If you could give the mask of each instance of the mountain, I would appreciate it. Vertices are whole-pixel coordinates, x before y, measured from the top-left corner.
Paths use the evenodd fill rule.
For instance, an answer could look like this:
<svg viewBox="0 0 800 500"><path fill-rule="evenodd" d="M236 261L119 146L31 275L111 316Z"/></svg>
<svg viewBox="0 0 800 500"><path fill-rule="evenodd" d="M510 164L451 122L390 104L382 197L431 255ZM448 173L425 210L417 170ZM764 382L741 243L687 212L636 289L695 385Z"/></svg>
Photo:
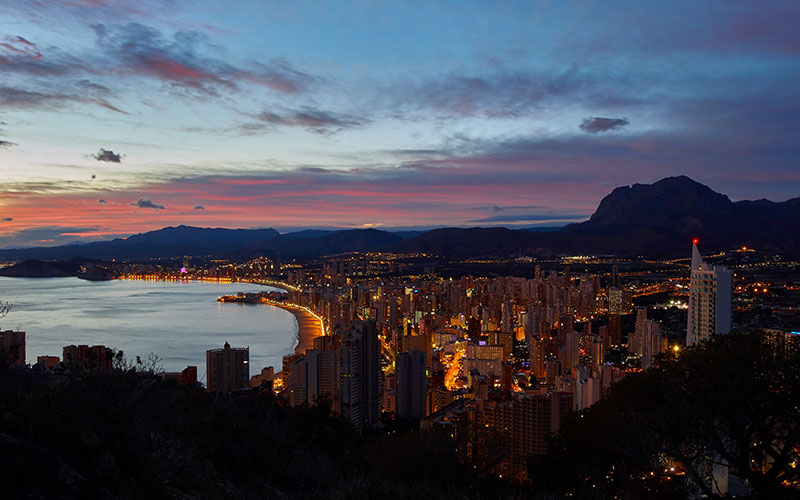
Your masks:
<svg viewBox="0 0 800 500"><path fill-rule="evenodd" d="M0 257L11 260L32 259L52 260L57 259L64 260L79 256L96 259L130 259L179 257L185 255L213 255L229 251L242 246L259 245L280 235L275 229L256 229L252 230L242 229L200 228L181 225L177 227L169 227L154 231L133 235L127 238L76 245L0 250Z"/></svg>
<svg viewBox="0 0 800 500"><path fill-rule="evenodd" d="M262 255L271 255L278 251L284 255L297 258L308 258L340 253L351 252L384 251L392 248L403 239L399 236L390 232L373 229L354 229L332 232L322 231L319 236L310 235L304 232L298 236L293 233L283 235L264 242L250 244L224 256L234 259L247 259Z"/></svg>
<svg viewBox="0 0 800 500"><path fill-rule="evenodd" d="M522 230L513 230L505 228L477 228L445 228L432 230L410 239L404 241L395 247L395 250L411 253L425 253L442 255L467 257L471 256L510 255L515 253L520 249L528 250L539 235Z"/></svg>
<svg viewBox="0 0 800 500"><path fill-rule="evenodd" d="M661 256L686 254L692 238L700 238L704 252L744 246L800 255L800 197L781 202L762 200L733 202L727 197L685 176L664 178L656 183L618 187L605 197L588 221L546 231L498 228L444 228L421 232L391 232L374 229L339 230L309 230L281 235L273 229L215 229L180 226L134 235L124 239L58 247L0 250L0 258L9 260L36 259L68 259L78 256L99 259L136 259L189 256L213 256L232 259L246 259L261 255L273 255L279 252L286 258L308 258L345 252L384 251L424 253L455 257L576 254L580 253Z"/></svg>
<svg viewBox="0 0 800 500"><path fill-rule="evenodd" d="M333 233L343 231L341 230L329 230L309 229L298 231L295 232L287 233L280 236L286 237L297 238L315 238L328 235Z"/></svg>
<svg viewBox="0 0 800 500"><path fill-rule="evenodd" d="M590 220L548 232L483 228L461 229L452 228L433 230L401 243L395 250L433 253L456 256L510 256L519 252L541 254L580 253L660 256L686 254L692 238L700 238L704 251L723 250L743 246L796 254L800 253L800 197L779 203L766 200L732 202L729 198L685 176L664 178L653 184L637 184L617 188L604 198Z"/></svg>
<svg viewBox="0 0 800 500"><path fill-rule="evenodd" d="M705 251L722 250L743 246L781 251L797 252L800 248L800 198L780 203L765 200L732 202L729 198L685 176L664 178L651 185L638 184L616 188L602 200L596 211L588 221L567 226L560 232L572 235L579 239L583 249L613 253L668 254L684 251L690 239L699 238Z"/></svg>

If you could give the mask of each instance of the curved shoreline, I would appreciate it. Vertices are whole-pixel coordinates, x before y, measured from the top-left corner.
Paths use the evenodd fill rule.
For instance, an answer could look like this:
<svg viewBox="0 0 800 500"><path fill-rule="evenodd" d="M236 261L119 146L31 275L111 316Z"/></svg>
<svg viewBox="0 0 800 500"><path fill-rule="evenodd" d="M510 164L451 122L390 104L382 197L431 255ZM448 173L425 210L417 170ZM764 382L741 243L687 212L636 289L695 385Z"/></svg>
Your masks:
<svg viewBox="0 0 800 500"><path fill-rule="evenodd" d="M298 327L298 331L295 337L296 343L294 350L295 354L305 354L305 351L313 348L313 338L326 334L321 319L304 308L288 305L282 303L264 300L262 303L280 308L291 312L295 317ZM253 284L281 289L288 292L298 289L297 288L282 282L267 280L239 280L235 281L222 279L198 278L188 278L184 281L204 282L243 283ZM150 279L127 276L114 278L118 280L150 281ZM151 281L172 281L164 278L155 278Z"/></svg>
<svg viewBox="0 0 800 500"><path fill-rule="evenodd" d="M295 316L298 326L298 330L296 338L297 342L294 350L296 354L303 355L309 349L313 349L313 339L317 337L325 334L323 325L321 319L304 308L299 307L266 300L262 300L262 303L283 309L289 311Z"/></svg>

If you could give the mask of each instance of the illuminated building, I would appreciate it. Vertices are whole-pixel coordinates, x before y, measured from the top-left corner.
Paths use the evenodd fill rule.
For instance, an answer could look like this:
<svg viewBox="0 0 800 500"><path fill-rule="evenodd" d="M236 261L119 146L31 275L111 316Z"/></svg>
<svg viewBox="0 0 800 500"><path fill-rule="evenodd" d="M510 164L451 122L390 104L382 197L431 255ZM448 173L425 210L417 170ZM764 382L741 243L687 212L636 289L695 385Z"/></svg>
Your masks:
<svg viewBox="0 0 800 500"><path fill-rule="evenodd" d="M382 380L381 359L381 348L375 321L354 321L350 331L344 333L339 351L339 370L340 374L339 397L342 415L350 421L359 432L377 425L381 411Z"/></svg>
<svg viewBox="0 0 800 500"><path fill-rule="evenodd" d="M632 291L626 287L625 288L611 287L608 291L608 299L609 303L608 308L609 313L616 314L624 314L629 312L633 308Z"/></svg>
<svg viewBox="0 0 800 500"><path fill-rule="evenodd" d="M485 375L492 373L499 376L503 373L502 365L504 358L504 346L500 345L491 345L471 343L467 345L463 368L466 373L476 369L480 374Z"/></svg>
<svg viewBox="0 0 800 500"><path fill-rule="evenodd" d="M712 335L729 333L732 327L732 274L726 267L709 265L702 260L695 239L692 249L691 270L689 292L689 302L686 345L690 346L707 339Z"/></svg>
<svg viewBox="0 0 800 500"><path fill-rule="evenodd" d="M232 348L227 341L222 349L212 349L206 351L207 369L207 390L211 392L216 391L229 393L235 391L249 388L249 348Z"/></svg>
<svg viewBox="0 0 800 500"><path fill-rule="evenodd" d="M0 355L5 356L3 362L13 365L26 365L26 343L25 332L17 331L7 330L5 331L0 331Z"/></svg>
<svg viewBox="0 0 800 500"><path fill-rule="evenodd" d="M666 336L661 333L661 323L652 319L647 318L647 308L638 308L635 328L634 332L629 335L628 344L628 350L641 356L641 368L646 369L651 365L654 357L658 354L666 351L668 346L668 340Z"/></svg>
<svg viewBox="0 0 800 500"><path fill-rule="evenodd" d="M250 387L259 387L265 384L272 384L275 379L274 366L267 366L269 367L264 367L258 375L254 375L250 380Z"/></svg>
<svg viewBox="0 0 800 500"><path fill-rule="evenodd" d="M426 366L425 354L421 351L413 350L408 352L398 354L395 363L395 377L396 413L399 418L408 419L419 419L425 417L427 389Z"/></svg>
<svg viewBox="0 0 800 500"><path fill-rule="evenodd" d="M529 350L530 372L538 379L543 379L545 376L545 360L544 343L539 337L532 337L529 341L529 345L528 346Z"/></svg>
<svg viewBox="0 0 800 500"><path fill-rule="evenodd" d="M562 370L574 370L579 363L580 343L580 333L575 331L571 331L566 334L566 342L564 348L562 360Z"/></svg>

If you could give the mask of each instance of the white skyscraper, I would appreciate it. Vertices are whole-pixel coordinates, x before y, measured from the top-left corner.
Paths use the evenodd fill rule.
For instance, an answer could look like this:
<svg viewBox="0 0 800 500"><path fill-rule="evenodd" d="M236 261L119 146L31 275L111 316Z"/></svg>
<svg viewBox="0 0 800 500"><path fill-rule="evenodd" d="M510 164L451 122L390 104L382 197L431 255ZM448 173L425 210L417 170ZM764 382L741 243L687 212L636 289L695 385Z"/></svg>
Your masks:
<svg viewBox="0 0 800 500"><path fill-rule="evenodd" d="M703 262L696 244L696 239L693 243L689 295L689 304L686 345L690 346L702 341L715 334L728 334L732 327L732 273L726 267L709 265Z"/></svg>

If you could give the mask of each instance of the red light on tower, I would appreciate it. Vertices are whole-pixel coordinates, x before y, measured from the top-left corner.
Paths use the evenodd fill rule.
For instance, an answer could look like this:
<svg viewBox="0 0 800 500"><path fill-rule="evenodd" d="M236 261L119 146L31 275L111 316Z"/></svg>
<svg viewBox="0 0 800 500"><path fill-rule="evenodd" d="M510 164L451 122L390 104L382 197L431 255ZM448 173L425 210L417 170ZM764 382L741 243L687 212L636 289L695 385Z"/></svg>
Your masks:
<svg viewBox="0 0 800 500"><path fill-rule="evenodd" d="M695 245L699 243L699 239L697 238L695 238L691 241L693 241L693 245L694 243Z"/></svg>

